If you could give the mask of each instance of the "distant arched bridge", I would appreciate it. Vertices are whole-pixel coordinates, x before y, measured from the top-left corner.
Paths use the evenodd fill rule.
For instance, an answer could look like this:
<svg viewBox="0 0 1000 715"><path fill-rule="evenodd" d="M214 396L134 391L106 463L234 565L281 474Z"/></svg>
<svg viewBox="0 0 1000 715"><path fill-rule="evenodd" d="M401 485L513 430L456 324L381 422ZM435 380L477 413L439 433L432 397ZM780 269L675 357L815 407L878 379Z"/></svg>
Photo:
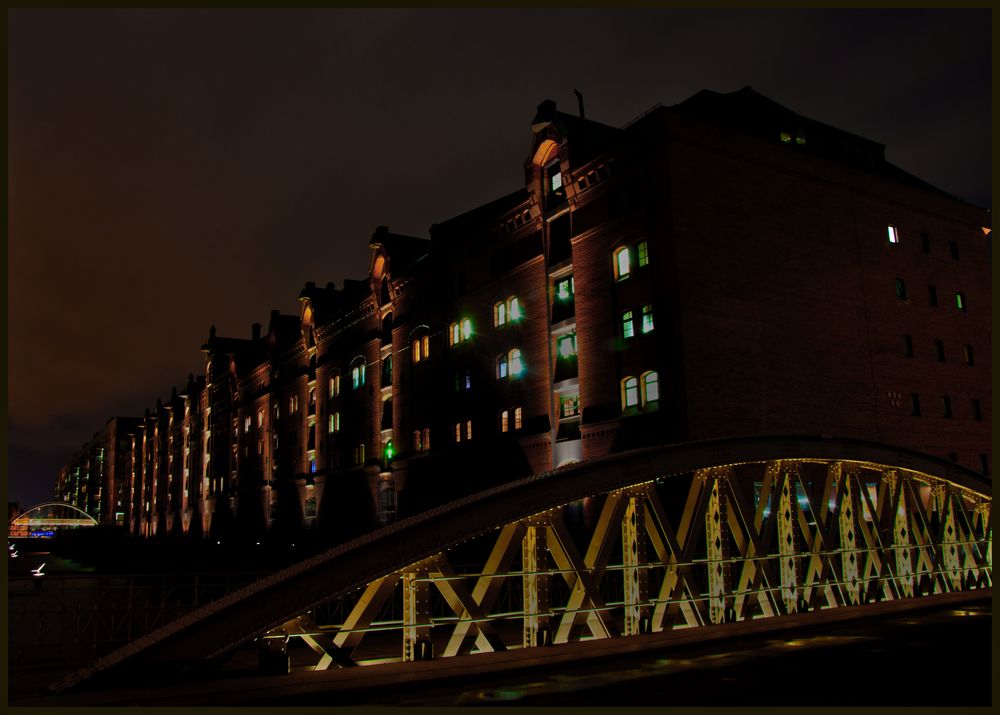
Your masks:
<svg viewBox="0 0 1000 715"><path fill-rule="evenodd" d="M706 626L739 627L740 623L796 615L797 619L839 608L890 603L918 605L923 596L992 589L991 483L981 475L942 460L905 449L857 440L804 437L758 437L671 445L622 453L508 483L406 519L276 573L147 635L52 686L58 692L109 676L172 678L218 659L253 641L263 646L301 639L313 650L312 670L360 665L362 640L374 632L400 632L395 660L407 661L616 638ZM565 507L586 499L594 506L594 518L585 526L567 523Z"/></svg>
<svg viewBox="0 0 1000 715"><path fill-rule="evenodd" d="M97 526L98 522L84 511L73 505L62 502L43 502L28 509L9 521L8 536L12 538L52 538L57 531L65 529L86 528Z"/></svg>

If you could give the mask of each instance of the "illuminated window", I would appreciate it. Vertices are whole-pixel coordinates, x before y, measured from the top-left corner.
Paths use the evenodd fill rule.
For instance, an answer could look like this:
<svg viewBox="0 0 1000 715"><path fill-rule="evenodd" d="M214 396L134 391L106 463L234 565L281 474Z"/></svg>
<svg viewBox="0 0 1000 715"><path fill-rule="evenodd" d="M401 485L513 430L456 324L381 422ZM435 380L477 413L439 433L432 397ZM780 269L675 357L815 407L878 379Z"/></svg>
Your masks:
<svg viewBox="0 0 1000 715"><path fill-rule="evenodd" d="M391 439L386 442L384 449L384 458L386 462L390 462L394 459L395 453L393 442Z"/></svg>
<svg viewBox="0 0 1000 715"><path fill-rule="evenodd" d="M244 422L244 431L245 433L249 433L251 426L252 422L252 418L250 416L246 416Z"/></svg>
<svg viewBox="0 0 1000 715"><path fill-rule="evenodd" d="M790 133L786 132L781 132L779 135L780 141L784 143L791 143L792 137Z"/></svg>
<svg viewBox="0 0 1000 715"><path fill-rule="evenodd" d="M363 464L365 460L365 445L362 443L358 445L355 451L355 464L359 465Z"/></svg>
<svg viewBox="0 0 1000 715"><path fill-rule="evenodd" d="M494 322L494 326L498 327L506 324L507 320L507 307L505 301L500 301L495 304L493 310Z"/></svg>
<svg viewBox="0 0 1000 715"><path fill-rule="evenodd" d="M973 347L968 344L964 346L964 354L965 364L970 366L974 365L974 358Z"/></svg>
<svg viewBox="0 0 1000 715"><path fill-rule="evenodd" d="M501 432L505 433L509 431L509 410L505 410L501 412L500 419Z"/></svg>
<svg viewBox="0 0 1000 715"><path fill-rule="evenodd" d="M626 377L622 382L622 396L623 404L625 408L637 406L639 403L639 390L637 377Z"/></svg>
<svg viewBox="0 0 1000 715"><path fill-rule="evenodd" d="M506 378L508 374L508 363L506 354L502 354L496 358L496 371L497 379L501 380Z"/></svg>
<svg viewBox="0 0 1000 715"><path fill-rule="evenodd" d="M355 360L356 364L353 365L352 370L352 388L357 389L365 384L366 376L366 365L363 358L359 356Z"/></svg>
<svg viewBox="0 0 1000 715"><path fill-rule="evenodd" d="M297 396L292 395L289 399L289 414L293 414L297 412L298 408L298 400Z"/></svg>
<svg viewBox="0 0 1000 715"><path fill-rule="evenodd" d="M454 428L454 440L457 444L461 442L462 430L462 426L460 422L459 423L455 423Z"/></svg>
<svg viewBox="0 0 1000 715"><path fill-rule="evenodd" d="M421 343L419 339L413 341L412 348L413 363L417 363L420 362L422 358L421 347Z"/></svg>
<svg viewBox="0 0 1000 715"><path fill-rule="evenodd" d="M510 375L513 377L517 377L521 374L523 367L521 355L521 351L519 349L515 348L509 352L509 361Z"/></svg>
<svg viewBox="0 0 1000 715"><path fill-rule="evenodd" d="M334 412L329 416L328 433L336 433L340 431L340 412Z"/></svg>
<svg viewBox="0 0 1000 715"><path fill-rule="evenodd" d="M654 324L653 319L652 308L651 304L642 305L642 318L641 329L643 334L648 334L654 330Z"/></svg>
<svg viewBox="0 0 1000 715"><path fill-rule="evenodd" d="M577 353L576 336L574 332L557 338L557 352L560 358L566 359L575 356Z"/></svg>
<svg viewBox="0 0 1000 715"><path fill-rule="evenodd" d="M471 441L472 437L472 420L468 420L466 423L466 439Z"/></svg>
<svg viewBox="0 0 1000 715"><path fill-rule="evenodd" d="M658 380L658 373L654 371L650 371L643 374L642 379L642 386L643 404L657 402L659 397Z"/></svg>
<svg viewBox="0 0 1000 715"><path fill-rule="evenodd" d="M314 457L309 460L310 470L311 474L316 472L316 461Z"/></svg>
<svg viewBox="0 0 1000 715"><path fill-rule="evenodd" d="M549 175L549 184L548 188L550 192L556 192L562 189L563 185L560 167L558 163L555 163L546 168Z"/></svg>
<svg viewBox="0 0 1000 715"><path fill-rule="evenodd" d="M639 268L647 266L649 262L648 249L648 244L646 240L638 242L637 247L637 260Z"/></svg>
<svg viewBox="0 0 1000 715"><path fill-rule="evenodd" d="M556 285L556 298L561 301L565 301L572 300L574 295L574 284L573 277L571 276L558 281Z"/></svg>
<svg viewBox="0 0 1000 715"><path fill-rule="evenodd" d="M518 298L513 296L508 299L507 305L507 309L509 320L513 322L519 320L522 316Z"/></svg>
<svg viewBox="0 0 1000 715"><path fill-rule="evenodd" d="M904 280L900 278L895 278L895 290L897 298L903 300L907 297L905 284Z"/></svg>
<svg viewBox="0 0 1000 715"><path fill-rule="evenodd" d="M518 430L522 428L522 408L517 406L514 410L514 429Z"/></svg>
<svg viewBox="0 0 1000 715"><path fill-rule="evenodd" d="M450 325L449 330L449 345L452 346L458 345L460 341L460 328L459 323L455 322Z"/></svg>
<svg viewBox="0 0 1000 715"><path fill-rule="evenodd" d="M888 239L890 244L895 244L899 243L899 237L897 227L890 225L888 227Z"/></svg>
<svg viewBox="0 0 1000 715"><path fill-rule="evenodd" d="M466 370L464 376L464 389L469 390L471 389L471 370Z"/></svg>
<svg viewBox="0 0 1000 715"><path fill-rule="evenodd" d="M429 451L431 446L430 439L431 432L429 427L423 429L423 443L424 451Z"/></svg>
<svg viewBox="0 0 1000 715"><path fill-rule="evenodd" d="M413 447L414 451L419 452L423 451L422 444L422 432L419 430L415 430L413 434Z"/></svg>
<svg viewBox="0 0 1000 715"><path fill-rule="evenodd" d="M424 335L421 339L421 343L423 351L423 359L428 359L430 351L429 350L429 335Z"/></svg>
<svg viewBox="0 0 1000 715"><path fill-rule="evenodd" d="M462 339L463 341L471 339L472 334L472 326L470 318L464 318L461 323L462 329Z"/></svg>
<svg viewBox="0 0 1000 715"><path fill-rule="evenodd" d="M622 328L624 339L631 339L634 335L633 311L625 311L622 315Z"/></svg>
<svg viewBox="0 0 1000 715"><path fill-rule="evenodd" d="M630 249L627 245L616 250L613 255L614 257L615 279L620 281L628 278L631 272L631 258Z"/></svg>
<svg viewBox="0 0 1000 715"><path fill-rule="evenodd" d="M257 426L262 428L264 419L264 412L263 408L259 408L257 412Z"/></svg>
<svg viewBox="0 0 1000 715"><path fill-rule="evenodd" d="M573 394L571 395L560 395L560 411L561 417L571 417L579 415L579 394Z"/></svg>
<svg viewBox="0 0 1000 715"><path fill-rule="evenodd" d="M340 393L340 377L339 373L335 373L332 377L329 378L329 385L328 385L330 397L337 397Z"/></svg>
<svg viewBox="0 0 1000 715"><path fill-rule="evenodd" d="M961 312L965 312L967 308L965 297L963 292L957 292L955 295L956 308Z"/></svg>

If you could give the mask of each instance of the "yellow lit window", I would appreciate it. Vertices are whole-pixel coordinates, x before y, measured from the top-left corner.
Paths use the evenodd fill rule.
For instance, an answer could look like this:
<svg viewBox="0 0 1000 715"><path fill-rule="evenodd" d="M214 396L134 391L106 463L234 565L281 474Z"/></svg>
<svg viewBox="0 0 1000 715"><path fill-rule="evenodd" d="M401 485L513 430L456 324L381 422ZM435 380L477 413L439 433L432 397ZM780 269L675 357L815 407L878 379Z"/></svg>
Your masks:
<svg viewBox="0 0 1000 715"><path fill-rule="evenodd" d="M422 446L422 432L419 430L415 430L413 434L413 448L415 452L419 452L423 451Z"/></svg>
<svg viewBox="0 0 1000 715"><path fill-rule="evenodd" d="M458 345L460 341L460 327L458 323L454 321L449 327L449 345L452 346Z"/></svg>
<svg viewBox="0 0 1000 715"><path fill-rule="evenodd" d="M454 441L457 443L461 442L462 431L462 427L461 423L455 423L454 428Z"/></svg>
<svg viewBox="0 0 1000 715"><path fill-rule="evenodd" d="M466 423L466 439L471 441L472 437L472 420L468 420Z"/></svg>
<svg viewBox="0 0 1000 715"><path fill-rule="evenodd" d="M505 410L501 412L501 431L505 433L509 431L509 411Z"/></svg>
<svg viewBox="0 0 1000 715"><path fill-rule="evenodd" d="M493 309L494 321L494 326L499 327L505 325L507 321L507 305L502 301L495 304Z"/></svg>
<svg viewBox="0 0 1000 715"><path fill-rule="evenodd" d="M615 278L620 281L628 278L631 272L631 255L629 246L624 246L615 251L614 256Z"/></svg>
<svg viewBox="0 0 1000 715"><path fill-rule="evenodd" d="M425 359L429 358L429 337L430 336L426 335L421 338L423 357Z"/></svg>
<svg viewBox="0 0 1000 715"><path fill-rule="evenodd" d="M413 341L412 348L413 360L414 364L420 362L422 358L421 351L421 343L419 339Z"/></svg>
<svg viewBox="0 0 1000 715"><path fill-rule="evenodd" d="M521 429L522 425L522 408L517 406L514 410L514 429L517 430Z"/></svg>
<svg viewBox="0 0 1000 715"><path fill-rule="evenodd" d="M629 376L622 381L622 395L623 405L625 408L637 406L639 403L639 384L637 378Z"/></svg>
<svg viewBox="0 0 1000 715"><path fill-rule="evenodd" d="M428 427L423 429L423 445L424 451L429 451L431 443L430 442L430 428Z"/></svg>

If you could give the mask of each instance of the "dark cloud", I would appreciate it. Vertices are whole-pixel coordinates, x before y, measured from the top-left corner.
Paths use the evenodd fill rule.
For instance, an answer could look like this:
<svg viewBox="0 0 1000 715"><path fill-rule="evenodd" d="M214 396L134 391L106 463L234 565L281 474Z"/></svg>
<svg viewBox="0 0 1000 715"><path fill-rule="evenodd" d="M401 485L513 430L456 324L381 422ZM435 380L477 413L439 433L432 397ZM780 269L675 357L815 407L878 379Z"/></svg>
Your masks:
<svg viewBox="0 0 1000 715"><path fill-rule="evenodd" d="M584 91L588 116L618 126L658 103L677 103L704 87L727 92L748 85L796 111L886 144L890 160L942 188L981 206L990 203L990 11L732 11L507 9L461 10L13 10L8 14L9 364L12 493L59 465L113 413L137 414L201 366L200 346L213 322L222 334L248 334L253 321L266 322L271 307L293 312L301 283L359 277L367 269L367 240L376 225L425 236L428 226L518 187L536 105L547 96L575 112L574 87ZM62 436L37 449L48 429Z"/></svg>

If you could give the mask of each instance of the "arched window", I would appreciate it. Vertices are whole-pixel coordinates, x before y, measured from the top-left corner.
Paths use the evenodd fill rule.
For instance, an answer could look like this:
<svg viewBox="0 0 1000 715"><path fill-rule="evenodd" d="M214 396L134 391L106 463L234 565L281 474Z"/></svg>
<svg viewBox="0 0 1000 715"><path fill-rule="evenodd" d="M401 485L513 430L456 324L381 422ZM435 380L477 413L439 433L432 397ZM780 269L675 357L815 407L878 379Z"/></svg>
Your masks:
<svg viewBox="0 0 1000 715"><path fill-rule="evenodd" d="M509 431L509 410L502 410L500 417L500 422L501 432L505 433Z"/></svg>
<svg viewBox="0 0 1000 715"><path fill-rule="evenodd" d="M340 393L340 376L339 371L334 371L329 379L329 397L337 397Z"/></svg>
<svg viewBox="0 0 1000 715"><path fill-rule="evenodd" d="M628 278L631 272L632 268L631 252L629 246L623 246L616 250L613 255L614 261L614 271L616 280L620 281Z"/></svg>
<svg viewBox="0 0 1000 715"><path fill-rule="evenodd" d="M452 322L449 327L449 346L457 346L460 342L460 327L458 322Z"/></svg>
<svg viewBox="0 0 1000 715"><path fill-rule="evenodd" d="M412 359L413 363L418 363L429 358L429 328L425 325L420 325L410 333Z"/></svg>
<svg viewBox="0 0 1000 715"><path fill-rule="evenodd" d="M511 377L519 377L524 367L522 362L521 351L517 348L513 348L509 353L509 368Z"/></svg>
<svg viewBox="0 0 1000 715"><path fill-rule="evenodd" d="M507 305L503 300L495 304L493 308L493 318L495 327L499 327L505 325L507 321Z"/></svg>
<svg viewBox="0 0 1000 715"><path fill-rule="evenodd" d="M638 406L639 402L639 385L638 381L635 377L629 376L622 380L621 386L622 392L622 399L623 407L626 408Z"/></svg>
<svg viewBox="0 0 1000 715"><path fill-rule="evenodd" d="M644 404L657 402L659 398L658 373L654 371L648 371L642 375L642 395Z"/></svg>
<svg viewBox="0 0 1000 715"><path fill-rule="evenodd" d="M463 318L461 322L462 329L461 333L461 337L463 341L471 339L472 335L472 326L470 318Z"/></svg>
<svg viewBox="0 0 1000 715"><path fill-rule="evenodd" d="M422 438L422 434L421 430L415 430L413 434L413 448L415 452L423 452Z"/></svg>
<svg viewBox="0 0 1000 715"><path fill-rule="evenodd" d="M423 445L424 451L430 451L430 428L426 427L423 431Z"/></svg>
<svg viewBox="0 0 1000 715"><path fill-rule="evenodd" d="M508 374L508 360L506 354L502 354L496 358L496 374L498 381L506 378Z"/></svg>
<svg viewBox="0 0 1000 715"><path fill-rule="evenodd" d="M366 364L363 356L357 356L352 361L351 365L352 389L358 389L366 383Z"/></svg>
<svg viewBox="0 0 1000 715"><path fill-rule="evenodd" d="M423 359L429 358L429 335L424 335L421 339L422 350L423 354Z"/></svg>
<svg viewBox="0 0 1000 715"><path fill-rule="evenodd" d="M508 299L507 305L508 319L513 322L519 320L522 316L521 309L517 296L513 296Z"/></svg>
<svg viewBox="0 0 1000 715"><path fill-rule="evenodd" d="M263 427L264 415L264 409L260 407L257 411L257 424L258 428Z"/></svg>

